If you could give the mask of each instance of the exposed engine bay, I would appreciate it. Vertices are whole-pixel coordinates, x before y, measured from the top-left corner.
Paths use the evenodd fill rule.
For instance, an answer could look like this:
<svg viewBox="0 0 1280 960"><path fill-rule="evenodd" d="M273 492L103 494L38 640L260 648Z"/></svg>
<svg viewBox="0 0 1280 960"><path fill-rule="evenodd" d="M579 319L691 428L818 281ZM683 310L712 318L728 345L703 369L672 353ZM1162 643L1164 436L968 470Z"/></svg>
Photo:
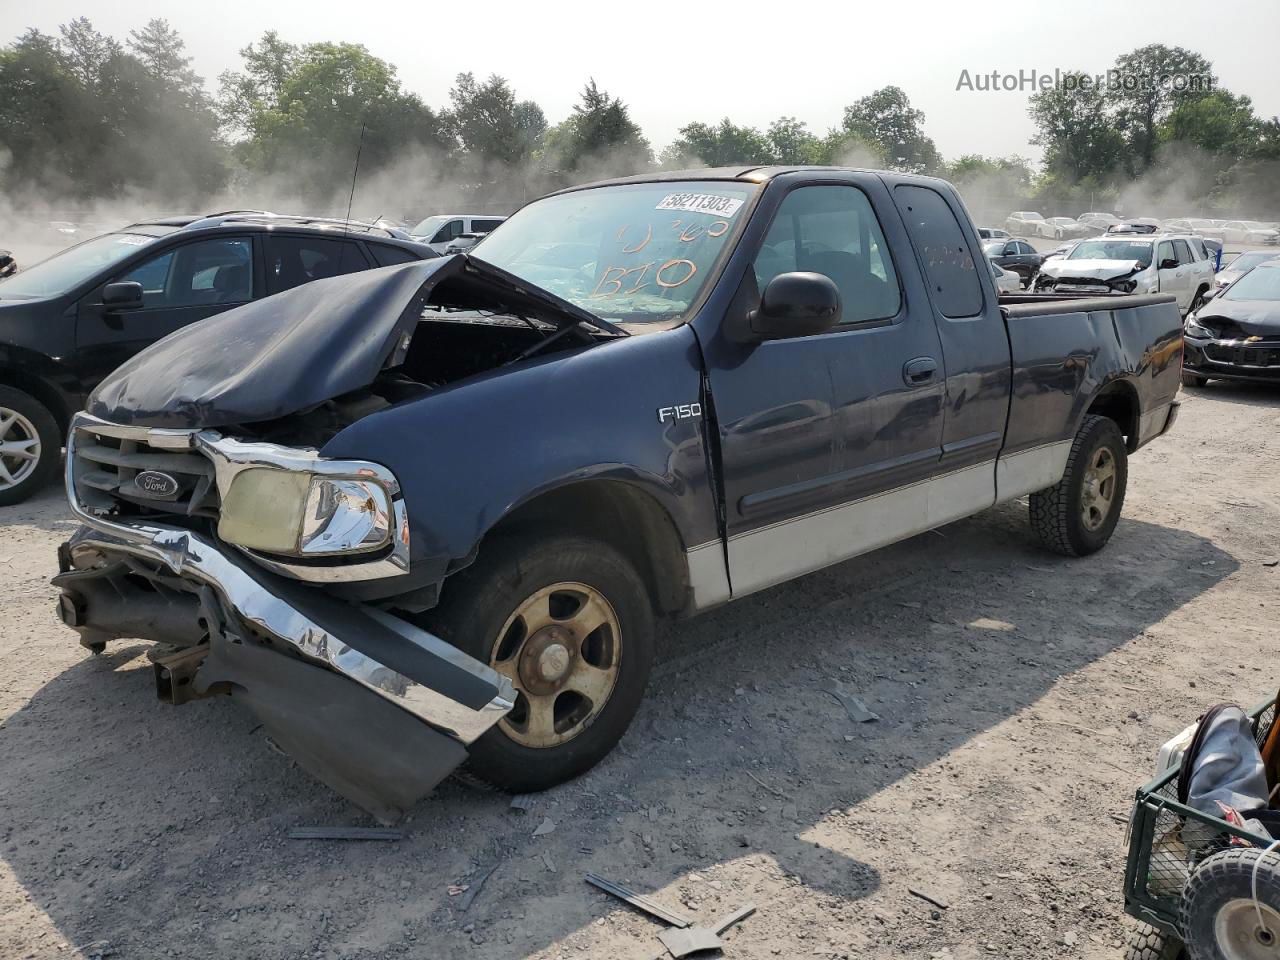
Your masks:
<svg viewBox="0 0 1280 960"><path fill-rule="evenodd" d="M299 446L320 447L349 424L398 403L414 400L449 384L526 359L583 347L582 337L559 336L555 328L541 322L512 315L499 315L428 305L406 347L394 358L400 362L383 370L370 385L285 416L266 421L223 428L221 432L238 438Z"/></svg>

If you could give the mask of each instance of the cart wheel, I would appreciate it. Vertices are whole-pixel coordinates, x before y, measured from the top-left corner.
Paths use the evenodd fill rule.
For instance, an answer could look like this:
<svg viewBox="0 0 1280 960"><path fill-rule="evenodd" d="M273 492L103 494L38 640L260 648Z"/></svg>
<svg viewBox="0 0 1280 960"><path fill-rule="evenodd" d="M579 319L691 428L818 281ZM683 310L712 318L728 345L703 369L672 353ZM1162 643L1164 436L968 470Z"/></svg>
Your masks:
<svg viewBox="0 0 1280 960"><path fill-rule="evenodd" d="M1259 849L1231 849L1210 856L1194 871L1182 894L1179 926L1185 936L1189 960L1280 960L1280 856L1263 854ZM1256 903L1253 897L1252 887L1256 864Z"/></svg>
<svg viewBox="0 0 1280 960"><path fill-rule="evenodd" d="M1125 954L1125 960L1186 960L1187 954L1183 942L1174 935L1164 933L1158 928L1146 923L1139 922L1130 935Z"/></svg>

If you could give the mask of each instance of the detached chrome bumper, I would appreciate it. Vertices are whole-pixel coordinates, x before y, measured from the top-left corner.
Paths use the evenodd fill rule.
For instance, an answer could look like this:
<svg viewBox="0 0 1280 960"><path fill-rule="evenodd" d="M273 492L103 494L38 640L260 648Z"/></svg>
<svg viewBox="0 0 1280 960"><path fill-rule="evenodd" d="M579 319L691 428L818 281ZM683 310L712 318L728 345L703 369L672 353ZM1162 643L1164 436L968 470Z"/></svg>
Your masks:
<svg viewBox="0 0 1280 960"><path fill-rule="evenodd" d="M112 524L95 517L93 528L82 527L66 545L72 561L96 562L95 555L109 560L124 555L151 561L196 584L211 587L236 616L256 632L289 645L304 658L327 667L393 703L464 744L473 742L511 709L516 697L510 680L432 634L398 618L372 608L354 607L315 590L252 568L251 561L224 552L190 531L159 525ZM54 580L68 594L75 594L75 577L85 569L76 563L77 569ZM110 632L108 624L95 624L92 606L84 613L86 627L100 626Z"/></svg>

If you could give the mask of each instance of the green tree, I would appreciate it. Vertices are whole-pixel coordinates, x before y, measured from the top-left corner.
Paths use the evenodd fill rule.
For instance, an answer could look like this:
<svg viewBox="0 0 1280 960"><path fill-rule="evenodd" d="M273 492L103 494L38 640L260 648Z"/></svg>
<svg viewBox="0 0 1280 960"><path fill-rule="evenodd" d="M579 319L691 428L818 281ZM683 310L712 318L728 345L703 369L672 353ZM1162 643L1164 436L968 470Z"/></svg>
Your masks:
<svg viewBox="0 0 1280 960"><path fill-rule="evenodd" d="M1262 143L1263 123L1256 115L1249 97L1235 95L1226 90L1217 90L1205 96L1180 102L1172 110L1158 131L1158 142L1164 144L1175 142L1189 143L1209 153L1232 158L1250 157Z"/></svg>
<svg viewBox="0 0 1280 960"><path fill-rule="evenodd" d="M547 126L544 112L533 101L518 101L508 81L495 73L481 83L470 72L458 74L450 95L452 106L447 115L446 121L452 133L473 161L492 162L513 166L528 160L541 145Z"/></svg>
<svg viewBox="0 0 1280 960"><path fill-rule="evenodd" d="M941 158L934 143L923 131L924 113L912 106L906 93L898 86L886 86L846 107L838 139L850 138L869 145L881 155L888 166L903 171L921 173L934 173L941 166Z"/></svg>
<svg viewBox="0 0 1280 960"><path fill-rule="evenodd" d="M1127 132L1128 145L1133 152L1134 166L1132 172L1140 172L1152 165L1159 137L1159 128L1176 105L1199 99L1209 92L1208 86L1213 83L1211 62L1199 54L1181 47L1169 47L1162 44L1149 44L1117 57L1114 68L1122 81L1121 89L1113 94L1117 108L1116 120L1119 127ZM1182 90L1177 89L1173 78L1206 77L1206 87L1192 86Z"/></svg>
<svg viewBox="0 0 1280 960"><path fill-rule="evenodd" d="M602 91L592 78L581 92L579 103L574 106L572 114L548 136L548 153L558 171L570 174L589 164L603 171L622 173L640 171L652 163L652 151L639 126L632 121L626 103Z"/></svg>
<svg viewBox="0 0 1280 960"><path fill-rule="evenodd" d="M663 153L665 165L693 161L712 167L741 164L766 164L772 162L773 150L769 139L754 128L734 125L727 117L715 126L696 121L679 129L679 136Z"/></svg>
<svg viewBox="0 0 1280 960"><path fill-rule="evenodd" d="M243 131L243 139L235 145L235 152L248 171L268 174L289 172L291 183L305 188L302 194L313 203L330 205L350 176L354 159L359 150L362 172L371 173L390 164L412 148L445 151L451 145L438 117L415 95L403 91L392 66L355 44L316 43L294 48L269 32L258 45L245 48L245 70L222 76L222 116L229 128Z"/></svg>
<svg viewBox="0 0 1280 960"><path fill-rule="evenodd" d="M1058 182L1072 182L1088 177L1110 177L1120 168L1125 152L1125 143L1104 91L1088 84L1088 75L1080 72L1065 74L1063 84L1031 95L1029 112L1038 132L1031 142L1044 148L1044 170Z"/></svg>
<svg viewBox="0 0 1280 960"><path fill-rule="evenodd" d="M810 132L805 124L793 117L784 116L772 122L766 135L771 149L773 162L784 164L827 164L831 162L829 147L827 143Z"/></svg>

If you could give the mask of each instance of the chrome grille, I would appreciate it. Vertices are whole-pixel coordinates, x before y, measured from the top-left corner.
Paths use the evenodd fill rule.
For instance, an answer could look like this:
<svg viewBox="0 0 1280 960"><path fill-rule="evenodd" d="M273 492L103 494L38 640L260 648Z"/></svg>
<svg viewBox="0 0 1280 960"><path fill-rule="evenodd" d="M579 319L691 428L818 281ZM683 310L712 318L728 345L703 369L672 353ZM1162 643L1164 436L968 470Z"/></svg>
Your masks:
<svg viewBox="0 0 1280 960"><path fill-rule="evenodd" d="M157 446L145 439L112 435L115 431L78 421L73 426L68 442L68 463L76 498L85 509L93 513L127 517L154 516L158 514L216 517L219 503L213 462L196 451ZM138 477L143 474L159 475L173 481L173 489L156 490L138 484Z"/></svg>

